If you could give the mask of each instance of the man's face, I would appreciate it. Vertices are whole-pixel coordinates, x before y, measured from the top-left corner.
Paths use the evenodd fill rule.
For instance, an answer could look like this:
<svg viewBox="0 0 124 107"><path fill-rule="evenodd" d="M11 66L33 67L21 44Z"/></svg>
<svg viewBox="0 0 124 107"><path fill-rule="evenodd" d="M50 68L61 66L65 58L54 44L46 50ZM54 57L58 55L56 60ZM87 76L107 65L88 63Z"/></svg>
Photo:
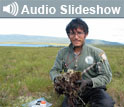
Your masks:
<svg viewBox="0 0 124 107"><path fill-rule="evenodd" d="M75 47L79 47L83 45L84 42L87 35L87 34L84 33L83 30L82 30L79 28L75 29L74 31L70 31L69 35L68 35L71 42Z"/></svg>

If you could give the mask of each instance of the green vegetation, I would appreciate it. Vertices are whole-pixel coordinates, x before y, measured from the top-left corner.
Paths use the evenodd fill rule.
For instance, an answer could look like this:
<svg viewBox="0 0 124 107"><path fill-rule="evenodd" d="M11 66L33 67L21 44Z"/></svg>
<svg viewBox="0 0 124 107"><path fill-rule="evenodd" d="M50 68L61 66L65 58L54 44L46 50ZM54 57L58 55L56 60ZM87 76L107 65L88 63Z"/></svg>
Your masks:
<svg viewBox="0 0 124 107"><path fill-rule="evenodd" d="M51 107L60 107L63 97L63 96L58 97L55 92L53 88L53 84L50 78L49 73L50 70L54 63L55 58L57 53L60 48L54 47L37 47L39 48L33 47L0 47L0 57L1 55L0 62L0 107L21 107L21 105L25 103L41 97L45 97L45 99L49 102L53 104L53 106ZM99 48L103 49L106 53L108 57L112 69L113 77L112 82L107 86L108 88L108 92L113 98L116 102L117 107L124 107L124 56L124 46L99 46Z"/></svg>

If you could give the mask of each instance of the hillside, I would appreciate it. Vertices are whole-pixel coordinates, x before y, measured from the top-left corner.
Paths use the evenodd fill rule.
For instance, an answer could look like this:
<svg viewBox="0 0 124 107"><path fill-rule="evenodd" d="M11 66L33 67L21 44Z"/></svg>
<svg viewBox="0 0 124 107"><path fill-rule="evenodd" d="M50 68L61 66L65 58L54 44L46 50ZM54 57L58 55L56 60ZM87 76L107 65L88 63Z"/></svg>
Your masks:
<svg viewBox="0 0 124 107"><path fill-rule="evenodd" d="M13 34L15 35L0 35L0 42L1 44L5 42L8 43L6 42L10 43L15 42L17 43L18 42L22 43L20 42L27 43L31 43L35 42L36 44L36 42L40 43L38 42L45 43L49 43L64 44L68 44L69 43L69 39L60 37L56 37L44 36L34 36L36 35L32 36L22 35L17 35ZM124 45L122 44L117 42L113 42L101 40L91 39L86 39L86 42L89 44L93 44L98 45L96 44L103 45Z"/></svg>

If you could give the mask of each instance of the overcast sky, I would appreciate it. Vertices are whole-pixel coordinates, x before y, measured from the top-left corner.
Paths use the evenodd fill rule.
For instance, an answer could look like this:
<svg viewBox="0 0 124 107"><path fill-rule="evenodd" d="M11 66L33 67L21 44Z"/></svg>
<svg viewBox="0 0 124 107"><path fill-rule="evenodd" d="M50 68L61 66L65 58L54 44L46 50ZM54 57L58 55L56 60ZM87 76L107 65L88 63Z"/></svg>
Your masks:
<svg viewBox="0 0 124 107"><path fill-rule="evenodd" d="M13 19L6 19L2 18L4 19L0 19L0 35L3 34L22 34L29 35L46 36L63 37L67 37L65 30L66 25L73 19L71 18L38 18L30 19L32 18L26 19L27 18ZM90 39L97 39L111 41L124 43L124 19L115 18L109 19L111 18L84 18L83 20L88 24L89 28L89 34L87 38Z"/></svg>

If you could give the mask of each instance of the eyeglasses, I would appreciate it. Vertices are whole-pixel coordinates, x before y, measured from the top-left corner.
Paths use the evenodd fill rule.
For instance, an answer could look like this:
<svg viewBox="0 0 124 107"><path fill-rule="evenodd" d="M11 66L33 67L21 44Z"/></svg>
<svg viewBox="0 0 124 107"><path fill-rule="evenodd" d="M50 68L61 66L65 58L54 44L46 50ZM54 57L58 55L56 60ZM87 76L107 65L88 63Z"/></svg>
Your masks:
<svg viewBox="0 0 124 107"><path fill-rule="evenodd" d="M82 32L78 32L74 33L75 32L71 32L67 34L71 37L74 37L76 35L79 37L83 35L84 34L86 33Z"/></svg>

